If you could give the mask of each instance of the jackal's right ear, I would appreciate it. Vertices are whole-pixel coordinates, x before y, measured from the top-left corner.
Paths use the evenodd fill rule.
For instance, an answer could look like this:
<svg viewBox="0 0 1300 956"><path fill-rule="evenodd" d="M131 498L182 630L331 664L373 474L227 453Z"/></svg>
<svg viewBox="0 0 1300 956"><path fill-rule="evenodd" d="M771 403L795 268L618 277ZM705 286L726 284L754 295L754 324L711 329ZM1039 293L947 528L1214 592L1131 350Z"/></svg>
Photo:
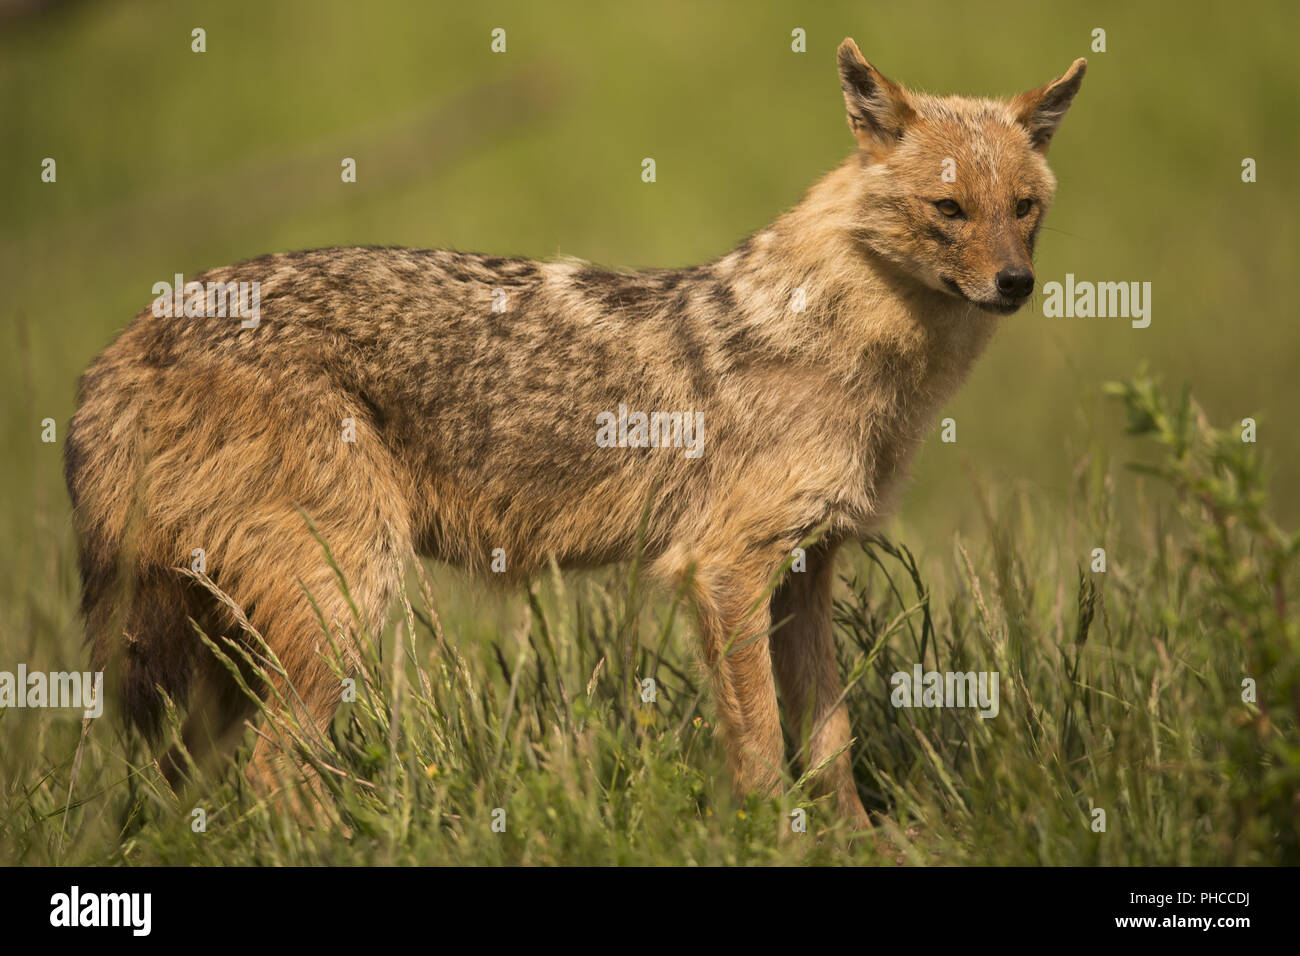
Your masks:
<svg viewBox="0 0 1300 956"><path fill-rule="evenodd" d="M847 37L839 46L837 55L841 84L846 104L849 124L861 147L875 155L892 148L901 138L905 127L916 116L903 88L885 77L865 60L853 39Z"/></svg>

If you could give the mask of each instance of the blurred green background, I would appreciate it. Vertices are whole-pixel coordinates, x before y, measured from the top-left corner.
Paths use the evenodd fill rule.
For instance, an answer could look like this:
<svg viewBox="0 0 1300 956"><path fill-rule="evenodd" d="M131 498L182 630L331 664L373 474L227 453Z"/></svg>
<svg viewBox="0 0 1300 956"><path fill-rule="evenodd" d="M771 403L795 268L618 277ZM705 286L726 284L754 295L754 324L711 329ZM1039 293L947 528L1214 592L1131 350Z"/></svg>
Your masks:
<svg viewBox="0 0 1300 956"><path fill-rule="evenodd" d="M1217 422L1254 416L1272 465L1277 516L1294 525L1300 460L1289 417L1300 404L1300 333L1289 288L1297 257L1297 5L1288 3L818 3L624 3L172 2L57 3L38 14L0 17L0 96L4 120L0 198L1 375L6 397L0 423L0 643L8 658L49 659L35 635L57 633L66 649L77 646L74 570L59 452L79 372L151 296L153 282L273 251L347 244L443 246L522 256L574 255L618 267L677 266L716 258L788 206L851 150L833 58L839 40L852 35L872 62L894 79L926 91L1006 96L1056 77L1079 55L1089 57L1089 74L1049 157L1061 184L1037 257L1038 278L1151 281L1154 320L1141 331L1118 319L1046 319L1036 307L1009 319L946 414L958 420L958 444L927 443L894 525L923 558L949 550L952 532L980 528L971 485L1022 489L1049 506L1068 497L1072 476L1091 448L1124 460L1131 452L1099 387L1145 362L1174 386L1187 381ZM357 159L358 183L340 182L341 158ZM59 444L40 442L43 418L58 421ZM1258 183L1241 182L1242 158L1258 161ZM641 182L641 159L656 158L658 182ZM42 158L57 159L57 183L41 182ZM206 29L207 53L191 53L192 28ZM507 52L491 52L490 31L506 29ZM807 53L791 52L793 28L806 30ZM1093 29L1106 30L1106 53L1091 51Z"/></svg>

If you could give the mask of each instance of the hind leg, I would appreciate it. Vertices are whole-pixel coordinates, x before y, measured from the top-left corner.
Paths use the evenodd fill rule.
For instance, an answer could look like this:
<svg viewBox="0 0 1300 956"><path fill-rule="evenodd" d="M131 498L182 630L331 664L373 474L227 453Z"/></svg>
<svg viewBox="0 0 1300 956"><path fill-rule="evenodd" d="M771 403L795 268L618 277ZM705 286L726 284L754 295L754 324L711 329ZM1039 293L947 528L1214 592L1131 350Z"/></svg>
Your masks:
<svg viewBox="0 0 1300 956"><path fill-rule="evenodd" d="M323 548L296 514L301 530L297 535L275 535L275 550L258 559L257 566L244 572L262 583L251 602L248 618L280 665L266 661L267 709L272 718L262 722L249 766L249 778L261 792L272 793L301 779L318 791L319 782L307 763L294 753L295 736L308 746L327 742L330 724L343 696L343 681L331 663L337 648L344 675L356 674L361 658L361 642L378 637L410 546L389 523L320 530L347 587L326 561ZM252 653L260 662L266 655L260 647Z"/></svg>
<svg viewBox="0 0 1300 956"><path fill-rule="evenodd" d="M290 711L309 737L325 732L342 692L326 660L330 642L304 589L310 592L350 659L356 661L358 640L381 625L392 589L410 549L410 475L383 439L373 403L342 388L322 365L247 365L234 349L178 361L168 369L166 387L110 388L79 411L69 435L66 470L80 542L87 623L99 657L120 660L123 707L148 737L158 739L159 687L180 704L195 687L205 696L182 730L182 742L205 754L224 751L252 708L194 633L192 623L229 601L240 610L216 630L258 658L262 648L234 618L243 614L281 663L262 688L272 706ZM314 520L343 574L363 621L358 623L304 514ZM180 571L200 551L217 596ZM259 741L255 765L269 768L280 749ZM169 760L171 775L180 777L184 768Z"/></svg>
<svg viewBox="0 0 1300 956"><path fill-rule="evenodd" d="M205 646L199 654L181 738L160 760L166 780L178 792L195 767L200 773L228 760L259 709L254 694L265 704L265 719L255 721L257 737L246 772L256 792L275 798L281 807L301 815L321 803L320 782L309 762L294 752L298 740L311 749L324 744L344 687L332 663L336 650L345 674L355 673L363 638L377 636L398 577L402 555L393 536L322 533L358 612L354 614L337 575L325 559L324 549L300 515L284 516L284 531L268 536L255 561L245 560L229 573L217 569L214 584L240 608L244 621L220 605L198 623L226 656L222 661Z"/></svg>

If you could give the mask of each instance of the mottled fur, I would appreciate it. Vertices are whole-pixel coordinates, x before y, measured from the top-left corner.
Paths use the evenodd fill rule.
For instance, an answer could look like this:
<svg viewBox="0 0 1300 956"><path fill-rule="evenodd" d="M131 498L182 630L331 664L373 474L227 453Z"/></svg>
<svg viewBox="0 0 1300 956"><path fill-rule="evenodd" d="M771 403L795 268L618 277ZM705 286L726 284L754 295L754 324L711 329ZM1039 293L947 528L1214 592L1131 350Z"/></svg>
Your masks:
<svg viewBox="0 0 1300 956"><path fill-rule="evenodd" d="M340 248L266 256L196 277L198 281L260 281L262 321L253 329L231 318L161 319L144 310L83 374L65 451L84 581L84 606L96 667L117 660L126 712L146 733L158 730L158 690L197 701L185 730L190 749L223 748L250 711L186 620L237 639L234 621L176 569L203 547L209 576L239 604L281 658L312 720L328 722L340 693L320 654L325 639L304 590L345 630L351 615L303 512L329 544L370 624L381 625L404 561L419 553L485 572L495 549L504 549L510 579L523 579L554 559L567 568L632 558L648 502L646 557L657 580L691 586L736 786L767 791L778 782L783 759L776 686L810 742L806 758L814 765L850 741L830 627L832 564L837 544L864 535L880 520L909 458L994 331L996 316L1021 304L998 296L995 273L1027 260L1055 184L1041 154L1082 77L1082 60L1058 81L1007 102L913 95L885 79L845 40L839 70L858 150L773 224L709 266L622 274L577 261L538 262L439 250ZM694 460L675 449L599 447L595 416L621 405L640 410L694 410L704 414L704 455ZM866 826L845 750L822 775L844 814ZM796 546L815 529L825 529L805 572L788 574L769 603L758 600ZM961 219L936 211L944 197L961 204ZM356 420L356 443L340 440L347 418ZM954 159L955 182L941 180L944 158ZM494 290L505 291L505 312L493 312ZM1035 201L1031 216L1015 215L1023 197ZM795 289L803 289L806 311L791 309Z"/></svg>

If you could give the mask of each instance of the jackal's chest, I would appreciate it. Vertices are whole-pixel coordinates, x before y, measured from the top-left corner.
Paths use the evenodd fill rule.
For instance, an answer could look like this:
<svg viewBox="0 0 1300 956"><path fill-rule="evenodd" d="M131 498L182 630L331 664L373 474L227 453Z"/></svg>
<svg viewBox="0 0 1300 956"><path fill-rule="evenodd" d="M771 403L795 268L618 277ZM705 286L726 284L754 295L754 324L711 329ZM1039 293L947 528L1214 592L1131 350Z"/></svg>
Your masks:
<svg viewBox="0 0 1300 956"><path fill-rule="evenodd" d="M929 341L925 350L891 350L876 355L874 364L863 378L864 385L845 398L846 407L855 408L860 416L856 428L850 431L854 443L848 456L856 473L846 482L859 492L851 497L853 520L865 531L894 506L920 447L936 432L944 406L954 397L992 333L991 325L974 323L946 341Z"/></svg>

